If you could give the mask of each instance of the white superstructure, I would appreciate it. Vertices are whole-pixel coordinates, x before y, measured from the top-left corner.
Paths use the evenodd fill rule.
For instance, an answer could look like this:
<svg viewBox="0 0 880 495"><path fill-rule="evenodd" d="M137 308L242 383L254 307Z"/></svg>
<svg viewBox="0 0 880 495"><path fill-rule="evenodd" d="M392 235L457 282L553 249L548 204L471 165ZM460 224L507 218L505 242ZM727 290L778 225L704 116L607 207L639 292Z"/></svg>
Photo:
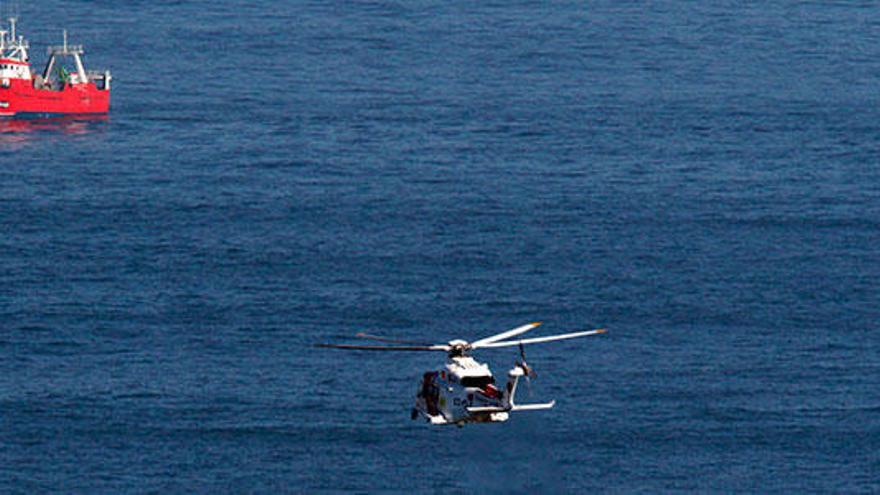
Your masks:
<svg viewBox="0 0 880 495"><path fill-rule="evenodd" d="M22 35L18 35L16 28L17 19L13 17L8 18L9 26L9 30L0 30L0 80L20 79L31 80L32 76L29 61L29 44Z"/></svg>

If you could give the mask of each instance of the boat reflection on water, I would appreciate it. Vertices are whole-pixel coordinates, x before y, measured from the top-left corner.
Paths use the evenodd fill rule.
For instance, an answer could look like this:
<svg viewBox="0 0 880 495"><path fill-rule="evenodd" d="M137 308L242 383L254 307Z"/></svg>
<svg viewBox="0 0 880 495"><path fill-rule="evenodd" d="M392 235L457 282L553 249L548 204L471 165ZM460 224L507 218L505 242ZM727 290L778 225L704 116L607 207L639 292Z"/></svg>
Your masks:
<svg viewBox="0 0 880 495"><path fill-rule="evenodd" d="M0 148L12 149L22 147L39 140L50 139L55 136L80 136L102 131L110 119L107 115L69 115L69 116L17 118L0 118Z"/></svg>

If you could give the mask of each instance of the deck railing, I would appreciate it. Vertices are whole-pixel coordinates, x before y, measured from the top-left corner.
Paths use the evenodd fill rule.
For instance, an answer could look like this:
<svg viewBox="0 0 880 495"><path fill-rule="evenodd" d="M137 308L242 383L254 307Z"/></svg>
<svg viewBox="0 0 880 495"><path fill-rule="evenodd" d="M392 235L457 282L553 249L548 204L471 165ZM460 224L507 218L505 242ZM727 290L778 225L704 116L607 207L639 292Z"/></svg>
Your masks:
<svg viewBox="0 0 880 495"><path fill-rule="evenodd" d="M104 79L107 75L106 71L89 70L87 71L86 72L86 76L89 80Z"/></svg>

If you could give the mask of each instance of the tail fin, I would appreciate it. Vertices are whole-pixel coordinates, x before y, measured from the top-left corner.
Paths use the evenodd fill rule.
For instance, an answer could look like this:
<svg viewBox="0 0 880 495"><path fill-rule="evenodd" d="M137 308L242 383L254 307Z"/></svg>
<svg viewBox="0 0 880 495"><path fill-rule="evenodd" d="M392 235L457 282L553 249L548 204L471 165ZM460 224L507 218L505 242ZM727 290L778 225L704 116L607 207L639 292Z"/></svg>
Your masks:
<svg viewBox="0 0 880 495"><path fill-rule="evenodd" d="M525 373L522 366L518 365L508 372L508 382L501 400L504 408L510 411L519 411L549 409L555 406L555 400L547 403L533 404L516 405L515 401L515 397L519 380Z"/></svg>
<svg viewBox="0 0 880 495"><path fill-rule="evenodd" d="M515 404L514 400L518 385L519 379L524 376L524 372L521 367L517 366L508 371L508 381L502 397L502 403L505 408L509 410L514 408Z"/></svg>

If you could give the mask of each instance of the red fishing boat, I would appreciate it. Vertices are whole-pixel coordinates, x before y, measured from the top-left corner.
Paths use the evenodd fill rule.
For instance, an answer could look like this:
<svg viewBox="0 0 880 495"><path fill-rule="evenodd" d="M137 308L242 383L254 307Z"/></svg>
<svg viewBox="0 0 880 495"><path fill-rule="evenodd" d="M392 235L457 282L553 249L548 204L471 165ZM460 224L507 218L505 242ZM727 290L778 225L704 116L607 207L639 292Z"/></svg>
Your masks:
<svg viewBox="0 0 880 495"><path fill-rule="evenodd" d="M82 61L84 50L81 45L68 45L66 30L63 45L48 47L48 60L42 73L34 75L31 70L29 55L30 44L16 32L16 18L9 18L9 30L0 30L0 117L40 115L105 114L109 112L111 75L109 71L86 71Z"/></svg>

